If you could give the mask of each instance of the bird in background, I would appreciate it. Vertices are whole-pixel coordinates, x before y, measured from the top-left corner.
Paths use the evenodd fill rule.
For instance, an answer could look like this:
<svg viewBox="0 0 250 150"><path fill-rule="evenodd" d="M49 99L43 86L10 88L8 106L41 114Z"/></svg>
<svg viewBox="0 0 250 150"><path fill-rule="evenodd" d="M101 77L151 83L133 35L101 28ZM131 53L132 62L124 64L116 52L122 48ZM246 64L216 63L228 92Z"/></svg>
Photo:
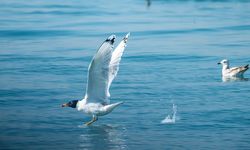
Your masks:
<svg viewBox="0 0 250 150"><path fill-rule="evenodd" d="M119 102L110 104L110 95L109 90L112 82L118 73L120 61L127 43L130 33L128 33L118 45L113 51L113 49L116 36L112 35L105 40L100 47L97 52L94 56L89 66L88 71L88 76L85 97L81 100L74 100L67 102L69 103L62 104L62 107L70 107L75 108L79 111L81 111L87 114L92 116L92 120L84 124L86 125L90 125L96 121L97 121L99 116L103 116L109 114L113 110L124 102Z"/></svg>
<svg viewBox="0 0 250 150"><path fill-rule="evenodd" d="M236 67L234 67L230 68L229 65L229 61L226 59L224 59L221 61L217 63L222 65L222 76L225 77L241 77L239 78L243 77L244 72L248 70L249 66L248 64L244 66Z"/></svg>

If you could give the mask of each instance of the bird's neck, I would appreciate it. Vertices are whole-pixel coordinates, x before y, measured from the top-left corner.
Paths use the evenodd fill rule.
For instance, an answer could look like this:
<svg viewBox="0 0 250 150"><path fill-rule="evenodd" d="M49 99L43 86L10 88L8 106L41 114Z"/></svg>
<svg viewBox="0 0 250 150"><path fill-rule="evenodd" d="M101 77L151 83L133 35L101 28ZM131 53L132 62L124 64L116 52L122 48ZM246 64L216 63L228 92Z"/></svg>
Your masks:
<svg viewBox="0 0 250 150"><path fill-rule="evenodd" d="M229 65L227 64L223 65L222 71L223 70L229 69Z"/></svg>
<svg viewBox="0 0 250 150"><path fill-rule="evenodd" d="M225 76L227 74L229 67L229 65L223 65L222 70L222 76Z"/></svg>
<svg viewBox="0 0 250 150"><path fill-rule="evenodd" d="M86 99L85 98L83 99L78 101L77 106L76 107L78 111L79 111L83 110L86 103Z"/></svg>

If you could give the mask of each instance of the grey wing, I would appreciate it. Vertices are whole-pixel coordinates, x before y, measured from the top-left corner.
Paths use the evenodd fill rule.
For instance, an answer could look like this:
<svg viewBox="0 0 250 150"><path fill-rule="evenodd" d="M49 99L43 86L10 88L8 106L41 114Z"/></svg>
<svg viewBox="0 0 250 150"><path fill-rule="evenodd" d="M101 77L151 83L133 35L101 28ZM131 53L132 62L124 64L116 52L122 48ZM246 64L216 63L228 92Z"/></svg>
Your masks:
<svg viewBox="0 0 250 150"><path fill-rule="evenodd" d="M105 104L109 103L108 82L109 84L109 65L111 60L113 48L113 44L115 39L115 35L111 35L110 37L106 39L102 45L100 47L96 54L93 58L89 66L88 72L88 76L87 87L85 98L89 104L91 102L96 102Z"/></svg>
<svg viewBox="0 0 250 150"><path fill-rule="evenodd" d="M248 65L245 66L237 67L230 68L229 73L232 74L244 73L248 68Z"/></svg>

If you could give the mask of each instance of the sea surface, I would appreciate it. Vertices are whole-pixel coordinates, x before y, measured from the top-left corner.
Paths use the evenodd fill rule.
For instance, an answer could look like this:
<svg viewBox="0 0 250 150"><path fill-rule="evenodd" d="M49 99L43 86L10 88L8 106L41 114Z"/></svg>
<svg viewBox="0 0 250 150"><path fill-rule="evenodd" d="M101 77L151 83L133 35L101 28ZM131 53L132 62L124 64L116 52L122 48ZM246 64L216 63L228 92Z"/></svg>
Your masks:
<svg viewBox="0 0 250 150"><path fill-rule="evenodd" d="M56 149L111 150L132 150L205 149L211 150L250 149L250 71L246 72L245 78L227 81L223 81L221 77L221 66L217 65L219 61L225 58L229 59L231 66L245 65L250 63L250 1L244 0L191 0L154 0L150 1L140 0L95 0L91 1L83 0L38 0L34 1L8 0L0 0L0 149L6 150L11 149ZM88 65L99 46L111 33L117 36L116 45L128 32L132 32L120 65L120 70L110 89L112 102L124 101L125 103L106 116L100 117L98 121L91 126L87 127L82 124L92 118L71 108L62 108L60 104L77 99L82 99L85 93ZM173 106L178 109L173 111Z"/></svg>

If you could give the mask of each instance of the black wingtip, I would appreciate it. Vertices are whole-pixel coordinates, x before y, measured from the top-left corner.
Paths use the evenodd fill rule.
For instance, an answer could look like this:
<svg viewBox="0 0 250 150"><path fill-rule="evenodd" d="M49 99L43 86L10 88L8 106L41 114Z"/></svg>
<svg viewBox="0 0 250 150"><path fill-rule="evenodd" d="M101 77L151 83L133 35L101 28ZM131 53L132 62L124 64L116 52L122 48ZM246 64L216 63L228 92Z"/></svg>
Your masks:
<svg viewBox="0 0 250 150"><path fill-rule="evenodd" d="M115 41L116 36L114 35L112 35L108 37L105 41L106 42L111 42L112 45Z"/></svg>
<svg viewBox="0 0 250 150"><path fill-rule="evenodd" d="M245 66L243 67L247 69L249 68L249 64L248 64Z"/></svg>
<svg viewBox="0 0 250 150"><path fill-rule="evenodd" d="M129 33L127 33L125 37L123 39L126 44L130 35L130 31Z"/></svg>

